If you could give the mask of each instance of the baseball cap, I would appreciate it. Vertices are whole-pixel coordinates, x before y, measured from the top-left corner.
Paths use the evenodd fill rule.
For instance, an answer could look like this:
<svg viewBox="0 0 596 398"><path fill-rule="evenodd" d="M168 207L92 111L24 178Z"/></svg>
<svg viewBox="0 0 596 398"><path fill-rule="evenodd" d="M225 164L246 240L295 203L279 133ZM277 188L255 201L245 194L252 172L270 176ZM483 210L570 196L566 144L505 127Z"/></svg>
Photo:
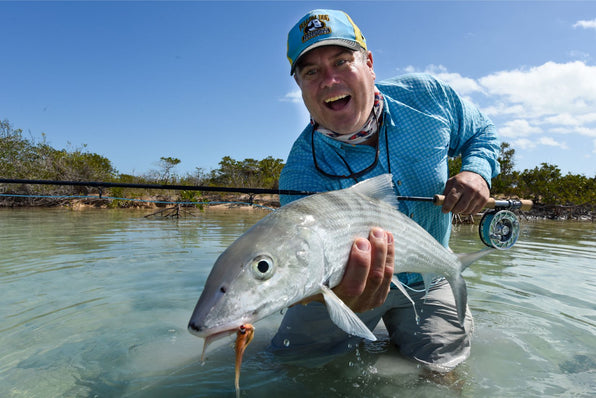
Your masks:
<svg viewBox="0 0 596 398"><path fill-rule="evenodd" d="M303 17L299 21L290 31L288 35L287 52L287 56L291 66L291 75L295 70L296 64L300 57L309 51L320 46L335 45L346 47L353 50L357 50L361 48L367 49L365 39L360 30L345 12L337 10L316 9L309 12Z"/></svg>

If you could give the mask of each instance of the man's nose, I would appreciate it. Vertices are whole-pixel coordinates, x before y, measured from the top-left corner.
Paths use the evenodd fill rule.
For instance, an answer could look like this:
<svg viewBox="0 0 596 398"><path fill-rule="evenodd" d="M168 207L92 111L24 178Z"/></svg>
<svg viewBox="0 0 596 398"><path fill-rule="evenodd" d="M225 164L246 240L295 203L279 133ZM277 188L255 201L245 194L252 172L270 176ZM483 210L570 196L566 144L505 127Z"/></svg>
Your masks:
<svg viewBox="0 0 596 398"><path fill-rule="evenodd" d="M323 68L321 72L322 76L321 77L321 87L326 88L331 87L339 83L340 79L338 73L332 68L326 67L328 68Z"/></svg>

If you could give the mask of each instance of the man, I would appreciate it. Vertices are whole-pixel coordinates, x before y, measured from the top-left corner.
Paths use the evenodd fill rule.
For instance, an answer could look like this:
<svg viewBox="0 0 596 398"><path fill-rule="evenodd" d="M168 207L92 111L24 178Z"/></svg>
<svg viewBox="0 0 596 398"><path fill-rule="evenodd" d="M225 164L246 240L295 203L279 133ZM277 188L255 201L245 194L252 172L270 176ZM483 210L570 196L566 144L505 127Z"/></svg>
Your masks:
<svg viewBox="0 0 596 398"><path fill-rule="evenodd" d="M280 178L280 189L324 191L346 188L359 181L390 172L398 195L430 196L442 191L446 196L442 209L428 203L401 201L399 210L410 216L446 247L449 241L451 222L450 212L469 214L478 212L488 200L490 180L500 171L497 159L499 147L494 126L478 109L458 96L452 88L428 75L416 74L402 76L375 84L372 55L361 32L346 13L334 10L314 10L305 15L290 31L288 37L288 57L295 80L301 90L303 100L311 115L311 121L294 144ZM418 307L423 308L421 320L417 323L410 303L399 290L390 288L394 262L393 239L400 239L375 227L367 238L358 238L354 243L342 283L333 290L372 330L382 318L392 341L402 353L433 370L444 372L451 370L469 356L472 319L468 309L463 326L458 322L452 291L444 279L436 280L425 297L421 274L399 273L398 278L409 290ZM290 307L272 343L272 349L281 355L296 356L308 354L331 355L345 351L359 340L342 331L330 321L325 308L316 297L308 305ZM448 179L447 159L462 154L462 172ZM298 198L284 195L280 200L285 204Z"/></svg>

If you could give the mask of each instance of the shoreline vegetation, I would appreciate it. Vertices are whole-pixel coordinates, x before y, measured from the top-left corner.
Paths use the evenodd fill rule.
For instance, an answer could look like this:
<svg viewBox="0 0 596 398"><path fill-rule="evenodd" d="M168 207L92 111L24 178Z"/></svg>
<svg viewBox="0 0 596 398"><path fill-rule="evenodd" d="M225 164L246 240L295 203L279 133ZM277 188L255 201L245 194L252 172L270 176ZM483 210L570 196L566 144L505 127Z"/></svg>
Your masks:
<svg viewBox="0 0 596 398"><path fill-rule="evenodd" d="M183 176L176 173L176 167L181 161L174 157L161 157L157 163L157 168L140 175L119 174L109 159L86 150L85 146L58 150L47 143L45 135L39 140L25 137L22 130L13 128L8 120L0 120L0 178L7 179L118 183L123 184L152 184L221 187L230 188L261 188L277 190L279 176L284 164L282 160L270 157L260 160L253 159L235 160L228 156L223 157L216 169L206 171L200 168ZM0 208L33 207L110 208L142 208L153 209L158 213L163 209L171 208L182 209L213 207L238 207L247 204L269 208L279 207L278 195L260 194L240 194L176 190L113 187L100 189L86 186L47 185L0 183ZM520 212L521 217L542 219L595 221L596 217L596 176L575 175L570 173L563 175L558 167L547 163L521 172L514 170L514 149L504 141L500 154L501 174L492 180L491 192L495 198L521 198L533 200L534 206L531 211ZM449 175L455 175L461 168L461 158L449 159ZM465 222L470 218L455 216L454 221Z"/></svg>
<svg viewBox="0 0 596 398"><path fill-rule="evenodd" d="M181 201L179 195L171 193L169 194L149 195L138 197L139 201L124 201L110 197L99 197L99 195L89 195L85 198L69 197L52 198L20 197L15 198L5 197L0 198L0 208L67 208L72 210L81 211L89 209L129 209L150 211L146 216L167 217L175 218L193 216L208 209L213 210L244 209L248 210L259 209L267 211L275 210L281 206L277 195L259 195L253 196L245 194L211 194L202 196L202 201L192 203ZM547 205L539 203L534 205L532 209L527 211L513 210L521 219L528 220L588 221L596 222L596 205ZM454 215L453 224L472 224L479 223L482 213L471 216Z"/></svg>

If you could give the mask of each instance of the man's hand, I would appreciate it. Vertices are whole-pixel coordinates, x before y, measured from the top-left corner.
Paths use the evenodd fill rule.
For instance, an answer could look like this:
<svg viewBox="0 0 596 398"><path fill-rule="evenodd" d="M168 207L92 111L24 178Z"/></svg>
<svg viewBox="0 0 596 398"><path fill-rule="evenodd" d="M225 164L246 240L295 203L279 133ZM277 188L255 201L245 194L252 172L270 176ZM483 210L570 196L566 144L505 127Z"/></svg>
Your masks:
<svg viewBox="0 0 596 398"><path fill-rule="evenodd" d="M355 312L364 312L381 306L385 301L389 291L394 268L394 257L395 253L393 235L379 228L372 228L368 238L357 238L353 243L345 272L341 282L333 290L344 303ZM304 299L299 303L306 304L313 301L325 302L321 293Z"/></svg>
<svg viewBox="0 0 596 398"><path fill-rule="evenodd" d="M463 171L448 180L444 192L445 198L442 208L442 212L446 213L450 212L468 215L469 214L474 214L482 210L490 197L490 193L487 182L480 175L473 172Z"/></svg>
<svg viewBox="0 0 596 398"><path fill-rule="evenodd" d="M355 312L364 312L381 306L385 301L389 292L394 266L394 244L392 234L379 228L372 228L368 240L364 238L357 238L352 247L346 270L341 283L332 290Z"/></svg>

